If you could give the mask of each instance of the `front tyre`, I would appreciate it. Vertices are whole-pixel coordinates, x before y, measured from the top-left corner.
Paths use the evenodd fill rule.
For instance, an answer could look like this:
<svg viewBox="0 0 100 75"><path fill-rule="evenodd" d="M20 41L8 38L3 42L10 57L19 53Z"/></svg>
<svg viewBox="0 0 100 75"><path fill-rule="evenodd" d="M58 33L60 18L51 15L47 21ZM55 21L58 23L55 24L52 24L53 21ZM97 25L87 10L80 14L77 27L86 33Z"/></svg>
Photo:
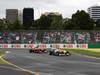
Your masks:
<svg viewBox="0 0 100 75"><path fill-rule="evenodd" d="M51 51L50 50L49 55L52 55L54 53Z"/></svg>
<svg viewBox="0 0 100 75"><path fill-rule="evenodd" d="M65 54L66 56L70 56L72 55L68 52L66 52Z"/></svg>

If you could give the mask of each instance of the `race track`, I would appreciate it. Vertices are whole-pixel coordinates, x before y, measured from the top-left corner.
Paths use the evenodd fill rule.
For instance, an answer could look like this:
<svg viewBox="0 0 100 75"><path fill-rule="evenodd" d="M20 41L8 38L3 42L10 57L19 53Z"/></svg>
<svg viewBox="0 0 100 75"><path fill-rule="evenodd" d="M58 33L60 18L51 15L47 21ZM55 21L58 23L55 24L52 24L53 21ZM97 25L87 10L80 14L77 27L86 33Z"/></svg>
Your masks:
<svg viewBox="0 0 100 75"><path fill-rule="evenodd" d="M29 50L19 50L15 49L11 50L12 49L8 49L6 50L11 52L9 53L8 53L4 56L4 60L5 59L10 62L16 65L21 67L22 68L33 71L34 72L38 72L39 74L40 75L100 75L100 60L98 59L89 58L81 56L75 55L77 54L72 54L72 56L51 56L47 54L35 54L37 53L33 54L35 53L31 54L27 51ZM25 74L28 75L33 75L31 74ZM21 75L26 75L22 73ZM1 75L1 71L0 70L0 75ZM16 74L11 74L14 75Z"/></svg>

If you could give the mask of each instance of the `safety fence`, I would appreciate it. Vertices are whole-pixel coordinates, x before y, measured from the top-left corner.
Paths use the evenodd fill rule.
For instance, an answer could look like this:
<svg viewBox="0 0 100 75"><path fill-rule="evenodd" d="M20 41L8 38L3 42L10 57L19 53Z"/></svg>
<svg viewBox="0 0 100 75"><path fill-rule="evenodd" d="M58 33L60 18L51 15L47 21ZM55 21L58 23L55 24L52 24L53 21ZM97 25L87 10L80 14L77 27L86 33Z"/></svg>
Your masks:
<svg viewBox="0 0 100 75"><path fill-rule="evenodd" d="M33 48L38 46L40 48L72 48L70 49L75 48L88 48L88 44L0 44L0 48Z"/></svg>
<svg viewBox="0 0 100 75"><path fill-rule="evenodd" d="M0 44L0 48L33 48L38 46L40 48L100 48L100 44Z"/></svg>
<svg viewBox="0 0 100 75"><path fill-rule="evenodd" d="M100 48L100 44L88 44L88 48Z"/></svg>

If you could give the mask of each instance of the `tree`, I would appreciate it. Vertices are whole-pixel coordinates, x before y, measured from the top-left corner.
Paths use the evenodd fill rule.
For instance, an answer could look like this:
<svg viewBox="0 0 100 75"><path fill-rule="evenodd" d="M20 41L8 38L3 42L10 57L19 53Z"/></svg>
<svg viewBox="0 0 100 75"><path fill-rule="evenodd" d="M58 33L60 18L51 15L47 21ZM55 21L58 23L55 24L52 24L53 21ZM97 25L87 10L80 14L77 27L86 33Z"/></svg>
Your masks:
<svg viewBox="0 0 100 75"><path fill-rule="evenodd" d="M8 23L6 23L8 26L8 30L23 30L23 29L22 25L21 25L19 20L14 21L16 22L10 23L8 20Z"/></svg>
<svg viewBox="0 0 100 75"><path fill-rule="evenodd" d="M21 25L19 20L17 20L11 25L13 25L13 29L17 30L21 30Z"/></svg>
<svg viewBox="0 0 100 75"><path fill-rule="evenodd" d="M100 19L99 19L97 21L96 19L95 25L96 23L96 27L100 27Z"/></svg>
<svg viewBox="0 0 100 75"><path fill-rule="evenodd" d="M48 16L42 15L39 20L38 23L40 24L38 24L40 27L40 29L45 30L49 29L50 25L51 25L52 19L51 20L50 16Z"/></svg>
<svg viewBox="0 0 100 75"><path fill-rule="evenodd" d="M83 10L79 11L79 10L74 14L72 16L72 23L76 30L77 29L85 30L89 30L93 29L94 23L94 22L90 17L88 13L87 13Z"/></svg>
<svg viewBox="0 0 100 75"><path fill-rule="evenodd" d="M0 19L0 30L4 30L4 23L3 19Z"/></svg>
<svg viewBox="0 0 100 75"><path fill-rule="evenodd" d="M62 20L62 16L60 15L54 15L52 18L52 23L51 21L50 29L55 30L62 30L63 28Z"/></svg>
<svg viewBox="0 0 100 75"><path fill-rule="evenodd" d="M46 30L49 29L50 25L51 25L51 18L49 16L42 15L41 17L33 22L32 29L35 29L35 30L38 29L38 30ZM37 28L35 29L35 28Z"/></svg>
<svg viewBox="0 0 100 75"><path fill-rule="evenodd" d="M41 30L53 30L62 29L62 16L60 15L56 15L52 14L54 15L48 14L50 15L43 15L40 17L41 18L35 21L34 22L32 28L35 29L35 28Z"/></svg>
<svg viewBox="0 0 100 75"><path fill-rule="evenodd" d="M9 27L11 23L7 20L4 18L2 19L0 19L0 30L9 30Z"/></svg>
<svg viewBox="0 0 100 75"><path fill-rule="evenodd" d="M66 30L73 30L74 28L73 23L72 25L72 20L70 19L64 19L63 22L63 29Z"/></svg>

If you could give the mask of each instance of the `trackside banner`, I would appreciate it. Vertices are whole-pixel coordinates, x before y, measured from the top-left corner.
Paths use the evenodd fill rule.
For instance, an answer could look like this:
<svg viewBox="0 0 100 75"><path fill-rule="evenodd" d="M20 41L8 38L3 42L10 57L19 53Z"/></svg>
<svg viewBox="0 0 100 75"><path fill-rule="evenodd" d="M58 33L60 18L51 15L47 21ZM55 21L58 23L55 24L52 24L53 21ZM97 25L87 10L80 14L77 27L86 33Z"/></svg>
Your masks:
<svg viewBox="0 0 100 75"><path fill-rule="evenodd" d="M0 44L0 48L32 48L36 47L43 48L88 48L88 44Z"/></svg>

